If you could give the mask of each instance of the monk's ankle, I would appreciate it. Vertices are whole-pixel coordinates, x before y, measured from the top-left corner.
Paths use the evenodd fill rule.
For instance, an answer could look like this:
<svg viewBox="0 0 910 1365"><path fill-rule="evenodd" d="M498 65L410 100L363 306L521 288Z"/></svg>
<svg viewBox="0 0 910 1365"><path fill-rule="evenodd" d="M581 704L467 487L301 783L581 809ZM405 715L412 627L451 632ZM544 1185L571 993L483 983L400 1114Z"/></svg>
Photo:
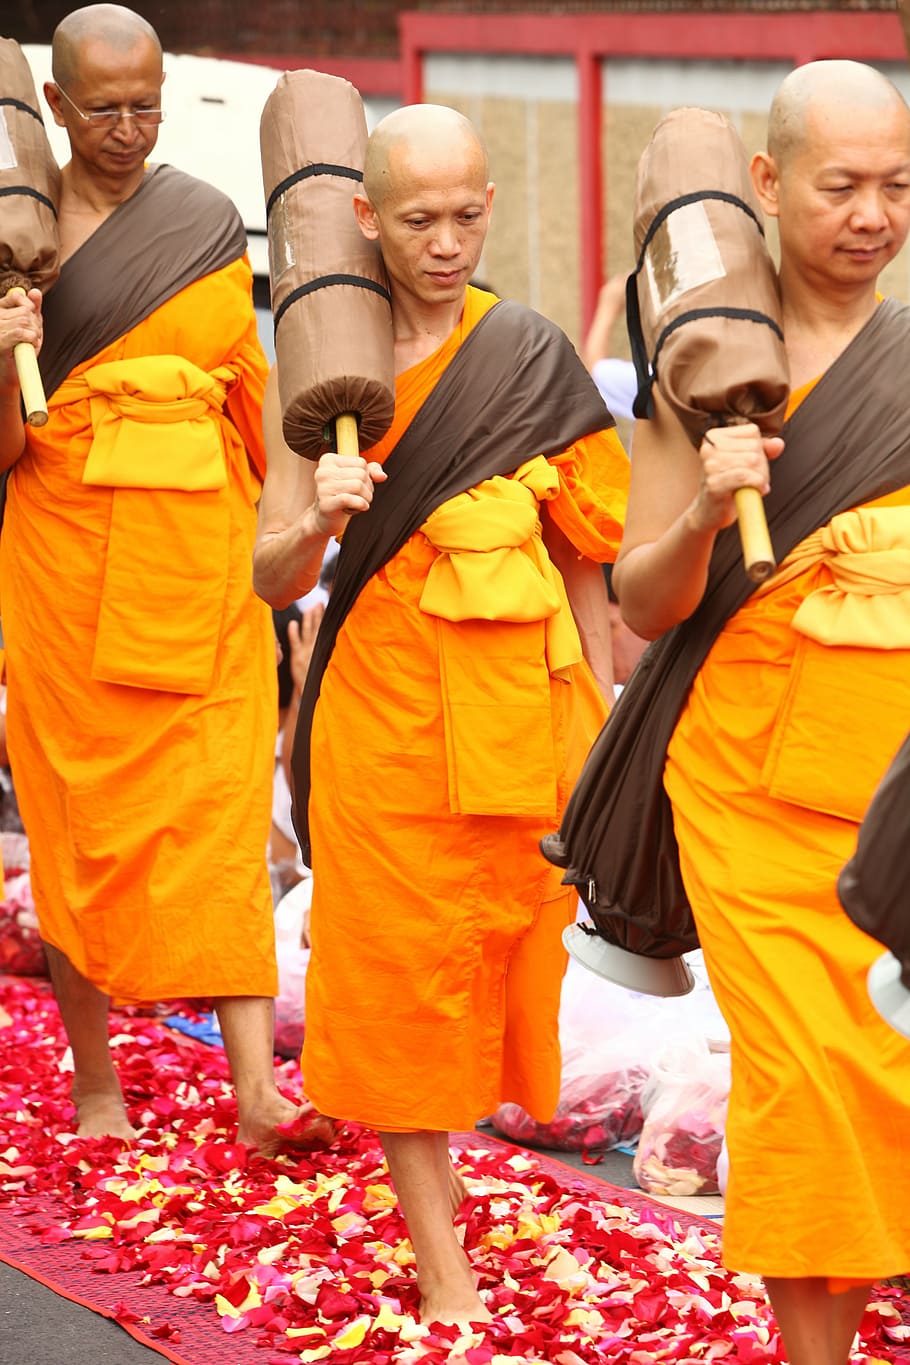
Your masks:
<svg viewBox="0 0 910 1365"><path fill-rule="evenodd" d="M115 1089L108 1088L93 1090L83 1085L78 1086L74 1083L71 1097L76 1109L77 1123L77 1136L85 1138L115 1137L128 1141L135 1140L137 1133L129 1120L122 1094L118 1084Z"/></svg>

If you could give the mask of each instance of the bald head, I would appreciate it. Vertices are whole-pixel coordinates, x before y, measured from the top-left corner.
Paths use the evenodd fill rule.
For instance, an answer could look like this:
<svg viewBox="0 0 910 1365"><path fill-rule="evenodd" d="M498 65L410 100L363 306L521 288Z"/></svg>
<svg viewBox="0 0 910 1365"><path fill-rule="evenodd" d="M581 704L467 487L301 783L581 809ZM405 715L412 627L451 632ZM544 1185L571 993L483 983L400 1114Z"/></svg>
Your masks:
<svg viewBox="0 0 910 1365"><path fill-rule="evenodd" d="M78 78L80 53L87 43L100 43L115 53L129 53L139 45L152 45L161 57L161 45L154 28L141 16L128 8L114 4L103 3L86 6L72 12L61 21L54 32L52 43L52 66L54 81L66 87L74 83Z"/></svg>
<svg viewBox="0 0 910 1365"><path fill-rule="evenodd" d="M883 74L868 65L848 60L815 61L798 67L784 79L773 100L769 116L768 150L781 170L805 146L812 126L824 120L827 110L855 108L874 113L907 115L910 128L910 113L899 91Z"/></svg>
<svg viewBox="0 0 910 1365"><path fill-rule="evenodd" d="M454 109L442 105L418 104L403 107L386 116L375 128L367 144L363 182L367 197L377 208L383 204L391 189L401 187L402 183L429 173L444 173L447 169L459 177L466 170L485 185L489 178L487 153L479 134L467 118Z"/></svg>

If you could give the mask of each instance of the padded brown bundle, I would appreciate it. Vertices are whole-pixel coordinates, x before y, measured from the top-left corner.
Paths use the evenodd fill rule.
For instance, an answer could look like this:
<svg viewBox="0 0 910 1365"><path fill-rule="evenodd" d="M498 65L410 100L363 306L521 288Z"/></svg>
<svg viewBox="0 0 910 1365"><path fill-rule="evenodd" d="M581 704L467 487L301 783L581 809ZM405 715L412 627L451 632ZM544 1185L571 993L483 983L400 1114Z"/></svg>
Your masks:
<svg viewBox="0 0 910 1365"><path fill-rule="evenodd" d="M283 73L263 110L260 129L264 189L267 203L271 288L284 434L287 444L299 454L316 460L325 448L327 424L342 414L356 414L361 446L371 446L387 432L394 412L394 365L390 299L385 271L378 248L361 235L351 202L362 173L367 137L365 114L359 93L348 81L312 70Z"/></svg>
<svg viewBox="0 0 910 1365"><path fill-rule="evenodd" d="M0 39L0 296L16 288L24 290L36 287L46 293L59 274L59 252L57 232L57 207L60 195L60 172L48 141L31 71L20 45L12 39ZM20 342L14 353L26 416L32 425L43 425L48 416L34 348Z"/></svg>
<svg viewBox="0 0 910 1365"><path fill-rule="evenodd" d="M634 211L636 270L628 283L629 327L640 384L635 416L648 416L651 383L655 381L696 445L707 427L738 419L757 422L765 436L776 435L782 426L789 390L789 373L781 326L777 273L768 251L750 179L747 154L736 131L724 116L699 108L678 108L659 122L638 164Z"/></svg>
<svg viewBox="0 0 910 1365"><path fill-rule="evenodd" d="M60 188L60 172L50 148L29 63L18 43L11 39L0 39L0 238L0 291L5 292L16 284L26 288L38 287L43 293L57 280L59 261L56 219Z"/></svg>
<svg viewBox="0 0 910 1365"><path fill-rule="evenodd" d="M696 446L708 428L753 420L767 437L778 433L783 423L789 391L789 371L780 319L780 303L776 270L768 252L751 184L745 148L727 118L707 110L687 107L673 111L658 124L638 164L634 212L637 264L627 286L627 320L639 387L633 410L636 418L652 415L651 388L655 382ZM734 492L746 571L751 580L761 581L774 570L775 558L759 490L747 487Z"/></svg>

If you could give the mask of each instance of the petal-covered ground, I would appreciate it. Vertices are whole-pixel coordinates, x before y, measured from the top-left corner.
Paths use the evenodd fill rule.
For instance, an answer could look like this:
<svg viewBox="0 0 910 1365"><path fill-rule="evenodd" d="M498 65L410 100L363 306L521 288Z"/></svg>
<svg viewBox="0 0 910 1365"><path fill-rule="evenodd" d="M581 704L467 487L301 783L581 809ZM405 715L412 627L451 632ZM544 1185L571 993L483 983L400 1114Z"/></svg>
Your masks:
<svg viewBox="0 0 910 1365"><path fill-rule="evenodd" d="M349 1125L331 1151L262 1160L235 1143L236 1113L223 1053L162 1025L158 1018L127 1012L112 1017L115 1057L139 1140L133 1144L79 1140L73 1135L66 1048L56 1007L45 983L0 976L0 1204L14 1205L43 1244L72 1244L72 1256L99 1272L128 1270L140 1284L163 1284L175 1298L171 1337L179 1342L180 1300L209 1305L214 1323L260 1348L263 1365L330 1360L331 1365L495 1365L507 1361L552 1361L559 1365L638 1365L667 1361L775 1362L786 1359L759 1280L722 1269L716 1233L641 1199L629 1208L612 1187L594 1185L520 1150L467 1135L458 1142L458 1164L471 1192L458 1221L494 1324L476 1335L418 1324L413 1259L377 1139L368 1131ZM855 1365L910 1359L910 1301L896 1288L882 1288L866 1313ZM281 1087L294 1099L299 1095L300 1073L289 1063L279 1069Z"/></svg>

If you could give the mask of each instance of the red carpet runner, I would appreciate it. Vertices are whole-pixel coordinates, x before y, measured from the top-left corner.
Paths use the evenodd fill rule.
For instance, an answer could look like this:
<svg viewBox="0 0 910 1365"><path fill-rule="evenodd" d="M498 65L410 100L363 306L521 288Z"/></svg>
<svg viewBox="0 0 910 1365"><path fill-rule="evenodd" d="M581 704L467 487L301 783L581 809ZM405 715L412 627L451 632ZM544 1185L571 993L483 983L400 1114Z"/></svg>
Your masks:
<svg viewBox="0 0 910 1365"><path fill-rule="evenodd" d="M113 1318L177 1365L275 1365L326 1360L332 1365L500 1365L546 1360L561 1365L644 1365L659 1361L775 1362L785 1359L759 1280L722 1270L716 1232L707 1222L668 1211L639 1196L478 1134L460 1135L454 1142L470 1193L458 1222L494 1323L483 1335L418 1325L413 1261L376 1138L352 1125L330 1152L262 1161L232 1142L237 1120L222 1053L137 1014L114 1018L114 1052L139 1140L131 1147L73 1137L66 1054L57 1010L44 984L0 976L0 1256L67 1296ZM910 1360L910 1303L894 1289L881 1291L866 1314L854 1365ZM289 1096L299 1092L299 1074L287 1063L279 1074Z"/></svg>

